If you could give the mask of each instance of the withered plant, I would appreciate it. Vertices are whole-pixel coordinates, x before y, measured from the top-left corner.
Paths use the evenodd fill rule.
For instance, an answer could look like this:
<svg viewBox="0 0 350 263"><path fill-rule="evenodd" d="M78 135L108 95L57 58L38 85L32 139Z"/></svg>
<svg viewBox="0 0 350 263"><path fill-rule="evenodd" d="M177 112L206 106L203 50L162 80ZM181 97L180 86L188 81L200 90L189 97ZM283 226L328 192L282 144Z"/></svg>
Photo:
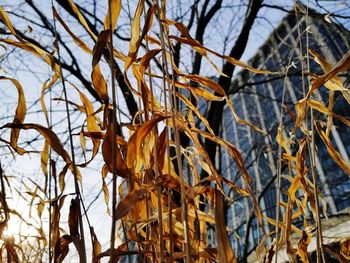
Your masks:
<svg viewBox="0 0 350 263"><path fill-rule="evenodd" d="M142 0L138 1L131 25L131 35L127 55L117 49L112 37L122 6L121 0L110 0L105 14L103 31L95 32L73 0L67 0L70 11L93 40L93 46L87 44L51 4L55 38L50 52L20 34L4 9L0 6L0 17L10 35L0 39L1 45L15 47L40 58L50 66L52 76L43 86L40 95L41 109L45 116L46 124L25 122L27 106L23 89L19 81L8 76L0 76L0 82L10 81L19 93L13 122L0 125L1 129L10 131L10 140L1 139L1 143L7 145L15 155L25 155L29 151L17 144L23 130L36 131L44 140L41 153L41 167L46 179L44 185L36 185L34 192L28 186L28 193L32 197L31 206L37 205L39 224L44 208L49 210L49 228L35 226L6 204L7 180L1 169L1 258L10 262L40 261L63 262L69 253L69 246L74 245L80 262L87 262L90 257L93 262L99 262L106 256L111 263L134 255L142 262L237 262L228 234L234 230L229 229L225 220L225 203L230 198L224 190L225 185L240 195L249 197L264 237L256 250L259 260L271 262L276 251L285 246L290 257L308 262L307 248L312 235L316 232L318 258L323 258L324 252L320 214L320 191L316 188L315 159L315 134L319 135L333 160L350 176L350 168L333 145L329 136L335 118L349 126L350 120L333 112L334 94L339 93L350 103L349 92L337 75L350 68L350 52L335 65L331 65L314 51L308 51L324 70L324 75L308 74L309 84L303 98L295 106L295 113L290 112L296 125L287 138L281 119L276 141L280 144L277 184L281 182L281 164L287 165L289 185L287 202L282 202L277 193L277 219L269 218L260 211L257 196L253 189L252 181L241 154L234 145L220 137L198 106L198 101L227 103L237 125L246 125L255 131L269 136L262 129L238 116L226 90L215 80L196 73L184 73L177 64L174 49L176 45L186 46L211 64L213 70L223 78L228 74L217 66L217 59L257 74L280 75L286 73L256 69L230 56L224 55L206 47L192 36L184 24L167 18L166 2L155 0L149 6ZM58 27L63 28L77 46L83 50L91 62L91 81L100 106L96 107L88 97L85 89L68 80L61 59L61 46L57 33ZM107 210L105 216L111 219L111 229L103 233L96 233L90 223L82 192L84 188L84 174L81 170L92 165L94 159L102 155L104 164L99 167L104 198ZM244 182L243 188L222 177L203 142L221 146L234 161ZM52 88L61 89L63 95L55 99L65 103L67 131L70 149L52 126L55 116L51 106L45 105ZM12 215L36 229L35 242L29 239L16 240L2 235ZM115 81L121 74L129 93L140 103L131 123L124 123L121 116L124 105L117 92L122 87ZM310 225L306 219L302 230L292 224L298 217L306 218L307 203L311 206L316 225ZM327 106L312 96L320 87L328 89L329 99ZM84 117L78 133L74 130L70 112L72 108ZM68 228L63 226L62 209L67 198L72 196L68 216ZM64 193L66 176L73 176L74 194ZM110 234L110 244L102 247L97 237ZM215 229L215 248L208 238L208 227ZM59 172L51 155L57 155L63 166ZM74 89L79 96L69 98L66 89ZM84 153L84 162L77 158L76 147ZM275 225L275 232L266 233L266 224ZM300 238L296 245L290 242L293 232ZM324 128L317 119L326 116L327 123ZM73 142L73 136L80 138L79 147ZM106 80L106 65L110 68L109 81ZM291 152L291 145L297 145L297 151ZM296 191L302 192L302 198L297 198ZM118 67L117 61L125 66L122 70ZM91 144L92 150L87 152L87 143ZM279 207L285 208L280 216ZM183 138L189 142L184 147ZM111 179L111 188L106 184ZM326 253L333 253L329 247ZM296 138L297 132L303 135Z"/></svg>

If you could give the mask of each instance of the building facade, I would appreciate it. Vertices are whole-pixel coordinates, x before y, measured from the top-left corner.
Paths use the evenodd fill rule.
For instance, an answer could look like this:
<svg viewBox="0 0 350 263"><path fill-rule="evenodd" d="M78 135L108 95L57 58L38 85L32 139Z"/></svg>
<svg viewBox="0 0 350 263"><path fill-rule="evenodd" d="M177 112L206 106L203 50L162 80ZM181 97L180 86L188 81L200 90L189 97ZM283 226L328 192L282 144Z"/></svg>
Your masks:
<svg viewBox="0 0 350 263"><path fill-rule="evenodd" d="M253 180L254 187L263 214L271 218L276 218L276 192L275 177L276 179L278 145L275 140L281 115L281 107L284 87L285 89L284 99L283 122L284 132L288 134L294 126L291 116L296 102L304 97L303 87L308 90L306 77L302 78L301 72L306 71L307 47L311 48L334 65L350 48L350 36L349 32L337 24L329 23L310 9L308 15L300 15L290 14L282 20L280 24L250 62L253 67L284 72L288 67L288 76L262 75L254 74L247 71L241 71L236 77L232 84L231 99L237 114L243 119L259 127L270 135L272 140L268 137L244 125L237 124L233 118L229 108L225 107L222 125L222 137L230 142L242 152L249 173ZM332 160L320 138L316 138L316 169L319 187L327 204L327 216L334 216L342 212L350 207L350 177ZM262 235L258 225L257 219L251 216L252 206L250 200L229 192L233 202L228 205L227 216L228 225L233 229L230 236L237 255L241 257L250 254L255 248ZM331 131L332 142L346 162L350 165L350 128L342 123L335 120L334 127ZM233 160L224 150L220 150L218 164L224 177L240 186L244 185ZM349 119L350 115L350 106L344 98L336 94L335 98L334 111ZM315 96L327 106L329 93L326 88L321 87ZM310 54L310 71L321 74L322 70ZM289 184L282 178L282 191L281 200L286 200L283 192ZM343 79L346 87L348 80L345 75ZM267 232L273 231L275 227L271 228L266 227ZM298 13L306 12L305 8Z"/></svg>

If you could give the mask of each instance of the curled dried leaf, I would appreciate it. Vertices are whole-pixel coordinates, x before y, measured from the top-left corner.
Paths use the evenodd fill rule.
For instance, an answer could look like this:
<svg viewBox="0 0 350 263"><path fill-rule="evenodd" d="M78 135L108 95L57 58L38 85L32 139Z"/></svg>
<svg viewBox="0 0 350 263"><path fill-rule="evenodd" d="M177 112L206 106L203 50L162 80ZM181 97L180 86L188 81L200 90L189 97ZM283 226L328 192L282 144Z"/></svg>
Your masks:
<svg viewBox="0 0 350 263"><path fill-rule="evenodd" d="M22 125L25 118L27 110L26 106L26 102L24 94L23 89L19 82L15 79L0 76L0 80L8 80L12 82L16 88L18 92L18 100L14 119L12 124L15 125ZM10 139L10 144L13 149L20 154L24 154L25 150L17 146L17 143L20 131L20 128L13 127L11 130Z"/></svg>
<svg viewBox="0 0 350 263"><path fill-rule="evenodd" d="M115 215L117 216L113 219L116 220L117 220L128 214L128 212L132 209L136 202L141 200L141 199L145 198L145 193L146 195L147 191L146 189L135 189L130 192L123 198L121 200L118 204L116 208Z"/></svg>
<svg viewBox="0 0 350 263"><path fill-rule="evenodd" d="M54 262L57 263L62 263L64 259L67 255L69 251L69 244L73 241L71 237L68 235L64 235L60 237L59 237L57 242L55 246L54 253Z"/></svg>
<svg viewBox="0 0 350 263"><path fill-rule="evenodd" d="M69 214L68 218L68 222L70 234L71 237L79 237L79 227L78 229L79 223L79 203L78 199L72 199L71 201Z"/></svg>
<svg viewBox="0 0 350 263"><path fill-rule="evenodd" d="M329 154L334 161L350 176L350 167L345 161L339 153L335 148L332 143L330 139L326 134L317 123L316 127L317 131L325 145Z"/></svg>
<svg viewBox="0 0 350 263"><path fill-rule="evenodd" d="M69 164L71 163L71 159L68 153L64 148L57 135L50 129L37 124L32 123L20 124L9 123L5 125L0 128L9 128L26 129L24 130L30 129L34 129L38 131L49 143L52 149L63 158L66 163Z"/></svg>
<svg viewBox="0 0 350 263"><path fill-rule="evenodd" d="M308 226L302 231L302 235L300 239L298 240L297 245L297 252L300 257L302 261L302 262L307 263L309 262L307 248L311 241L312 234L316 231L316 227L312 226Z"/></svg>
<svg viewBox="0 0 350 263"><path fill-rule="evenodd" d="M228 263L232 263L237 262L229 239L228 236L226 229L224 210L224 201L223 203L224 196L217 189L215 192L215 220L216 232L217 244L218 256L219 262Z"/></svg>
<svg viewBox="0 0 350 263"><path fill-rule="evenodd" d="M73 33L64 21L59 15L56 9L53 6L53 12L55 17L69 34L77 45L88 54L92 54L92 53L91 49L87 46L85 42L83 41Z"/></svg>
<svg viewBox="0 0 350 263"><path fill-rule="evenodd" d="M148 121L147 121L140 127L137 130L130 138L128 143L126 159L126 164L129 169L132 169L134 165L136 158L137 158L142 155L141 154L142 144L145 138L151 131L156 124L161 121L165 119L165 117L160 116L162 117L157 117Z"/></svg>
<svg viewBox="0 0 350 263"><path fill-rule="evenodd" d="M114 31L114 29L117 23L117 20L119 16L121 8L121 0L112 0L111 2L110 0L110 5L111 9L108 8L108 11L104 19L104 30L110 30Z"/></svg>
<svg viewBox="0 0 350 263"><path fill-rule="evenodd" d="M340 246L340 254L344 257L346 258L344 259L350 260L350 239L343 239L342 241L341 239Z"/></svg>

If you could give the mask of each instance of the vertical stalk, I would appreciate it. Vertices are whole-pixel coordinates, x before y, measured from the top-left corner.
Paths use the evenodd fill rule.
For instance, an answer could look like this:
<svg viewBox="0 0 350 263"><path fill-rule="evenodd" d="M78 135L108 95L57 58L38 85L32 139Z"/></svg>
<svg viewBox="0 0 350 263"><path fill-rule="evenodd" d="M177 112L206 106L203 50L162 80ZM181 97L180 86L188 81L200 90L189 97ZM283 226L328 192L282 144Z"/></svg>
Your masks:
<svg viewBox="0 0 350 263"><path fill-rule="evenodd" d="M169 48L170 56L170 61L171 65L173 64L172 57L171 44L169 39L164 31L163 26L161 22L161 8L164 15L165 15L165 6L162 0L162 7L159 6L159 1L155 0L157 8L158 17L158 21L160 29L160 34L162 50L162 63L165 70L165 77L163 73L163 80L164 94L166 94L166 84L168 84L169 96L169 100L172 113L171 118L174 131L176 153L176 157L179 175L180 179L181 197L181 215L184 227L185 250L186 258L186 262L190 262L191 258L190 251L190 243L188 222L187 209L185 199L186 196L184 184L185 184L182 168L181 151L179 134L178 129L176 124L175 115L177 112L176 106L173 99L177 98L173 89L175 85L174 84L174 71L171 78L172 82L171 84L166 82L166 79L170 79L168 64L166 53L166 39Z"/></svg>
<svg viewBox="0 0 350 263"><path fill-rule="evenodd" d="M113 47L113 36L112 19L111 15L112 11L111 6L111 0L108 0L109 15L110 35L109 47L110 55L110 59L109 63L111 74L112 103L112 134L113 132L112 141L112 199L112 220L111 224L110 247L110 262L115 262L116 256L114 252L115 243L116 227L116 215L117 191L116 158L116 142L115 138L116 132L116 101L115 78L114 66Z"/></svg>
<svg viewBox="0 0 350 263"><path fill-rule="evenodd" d="M316 211L316 215L317 235L316 234L317 242L317 262L326 262L324 254L323 245L322 228L319 207L319 202L317 182L316 171L315 172L316 162L315 140L314 137L314 119L313 110L310 106L310 114L311 136L311 143L309 137L309 132L308 132L307 136L307 140L308 146L310 153L310 160L312 179L314 186L314 194ZM308 30L306 30L306 52L309 46ZM309 73L310 71L310 60L308 54L306 58L307 60L307 67ZM308 76L308 85L311 89L310 73ZM305 23L307 29L307 15L306 13ZM308 97L307 101L310 102L310 97ZM306 125L308 125L309 121L306 121ZM308 127L307 127L306 131L309 131ZM301 40L300 43L301 46Z"/></svg>
<svg viewBox="0 0 350 263"><path fill-rule="evenodd" d="M74 184L75 188L76 198L78 202L78 213L80 233L80 239L83 253L80 256L80 263L87 263L86 253L85 240L83 222L81 212L81 204L82 202L81 195L77 175L74 148L72 131L71 122L69 111L67 91L63 74L61 59L60 50L59 46L57 30L56 21L54 13L54 9L53 0L51 0L51 5L54 25L55 39L58 59L59 69L60 78L62 83L65 102L65 106L66 110L68 126L69 137L71 153L72 163L72 170L74 178Z"/></svg>
<svg viewBox="0 0 350 263"><path fill-rule="evenodd" d="M5 217L4 223L5 221L6 223L9 219L8 213L9 213L7 204L6 199L6 195L4 179L4 174L2 168L1 161L0 164L0 171L1 189L1 202L3 206Z"/></svg>
<svg viewBox="0 0 350 263"><path fill-rule="evenodd" d="M159 230L160 250L160 262L164 262L164 248L163 225L162 208L162 204L161 191L160 186L157 186L157 195L158 217ZM157 125L155 125L152 131L154 135L155 141L153 155L154 159L155 175L156 183L158 183L161 178L160 177L159 169L158 152L158 132ZM149 84L150 88L151 98L151 109L153 115L154 113L154 103L153 99L154 93L152 79L151 71L149 65L148 70ZM149 52L149 45L147 37L146 40L146 52ZM144 16L146 22L146 13L144 8ZM148 119L148 116L145 117Z"/></svg>
<svg viewBox="0 0 350 263"><path fill-rule="evenodd" d="M277 168L276 199L276 225L275 230L276 236L275 257L275 263L277 263L277 257L279 246L280 214L280 210L281 180L282 166L281 168L282 162L282 147L280 142L278 145L278 155ZM283 140L283 107L285 99L285 95L287 86L287 81L288 77L289 65L291 64L292 58L292 54L289 58L288 65L284 78L284 82L281 101L280 116L279 121L278 132L280 132L281 136L281 140Z"/></svg>
<svg viewBox="0 0 350 263"><path fill-rule="evenodd" d="M51 229L51 225L52 215L51 217L52 209L52 201L51 203L52 197L52 171L51 152L51 146L49 149L49 170L48 174L49 178L49 194L48 192L49 198L49 241L49 263L53 262L52 261L52 253L51 242L52 242L51 235L52 234ZM52 129L52 93L50 88L49 92L50 96L50 104L49 113L50 111L49 118L49 122L48 124L50 129Z"/></svg>

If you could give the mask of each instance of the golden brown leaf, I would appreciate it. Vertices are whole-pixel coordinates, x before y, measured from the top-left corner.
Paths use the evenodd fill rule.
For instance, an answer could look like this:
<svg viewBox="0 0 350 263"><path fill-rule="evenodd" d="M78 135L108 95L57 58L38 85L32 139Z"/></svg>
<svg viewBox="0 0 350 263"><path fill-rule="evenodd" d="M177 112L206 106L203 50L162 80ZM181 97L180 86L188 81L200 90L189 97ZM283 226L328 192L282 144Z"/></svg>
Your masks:
<svg viewBox="0 0 350 263"><path fill-rule="evenodd" d="M114 31L115 27L117 23L117 20L119 16L121 8L121 0L111 0L110 3L111 10L108 7L108 11L104 19L104 30L110 30ZM110 11L112 10L112 12ZM111 25L110 23L111 21Z"/></svg>
<svg viewBox="0 0 350 263"><path fill-rule="evenodd" d="M343 71L346 71L350 66L350 49L343 57L332 69L326 73L318 77L312 82L312 86L308 93L308 96L322 85L333 78L334 77L339 73Z"/></svg>
<svg viewBox="0 0 350 263"><path fill-rule="evenodd" d="M11 22L11 21L8 16L4 9L3 9L1 5L0 6L0 18L4 23L5 25L16 38L21 41L22 40L18 35Z"/></svg>
<svg viewBox="0 0 350 263"><path fill-rule="evenodd" d="M307 248L311 241L312 234L316 231L316 227L312 226L307 226L302 232L302 237L298 240L297 245L297 252L300 257L302 262L304 263L308 263L309 262Z"/></svg>
<svg viewBox="0 0 350 263"><path fill-rule="evenodd" d="M256 131L265 135L269 137L271 136L264 131L258 127L251 123L247 121L240 118L237 114L234 108L233 104L231 100L227 95L226 98L226 102L231 112L231 113L238 124L242 124L250 127Z"/></svg>
<svg viewBox="0 0 350 263"><path fill-rule="evenodd" d="M225 94L225 92L223 88L216 82L206 77L203 77L199 75L190 74L188 75L184 75L182 76L188 79L199 83L202 85L211 89L219 94L224 96Z"/></svg>
<svg viewBox="0 0 350 263"><path fill-rule="evenodd" d="M98 65L100 60L106 49L110 36L110 31L106 30L101 32L98 36L96 43L93 50L92 69L91 77L93 85L99 96L103 102L108 103L108 97L107 84L101 72L99 65Z"/></svg>
<svg viewBox="0 0 350 263"><path fill-rule="evenodd" d="M8 80L12 82L17 89L18 93L18 100L15 115L13 122L14 125L21 124L22 124L25 118L27 110L26 107L26 102L24 94L23 89L19 82L15 79L0 76L0 80ZM10 141L10 145L20 154L24 154L25 150L17 146L18 136L19 138L20 129L16 128L11 129Z"/></svg>
<svg viewBox="0 0 350 263"><path fill-rule="evenodd" d="M115 215L117 216L113 219L116 220L117 220L128 214L128 212L132 209L136 202L137 202L145 198L145 193L146 195L147 191L146 189L135 189L130 192L123 198L121 200L118 204L116 208Z"/></svg>
<svg viewBox="0 0 350 263"><path fill-rule="evenodd" d="M63 192L63 191L65 187L65 176L68 170L69 166L69 164L66 164L63 168L61 172L60 172L58 177L59 183L59 187L61 192Z"/></svg>
<svg viewBox="0 0 350 263"><path fill-rule="evenodd" d="M152 26L153 22L153 18L155 10L156 10L156 5L152 5L148 10L146 15L145 24L143 28L141 36L141 39L142 41L150 30Z"/></svg>
<svg viewBox="0 0 350 263"><path fill-rule="evenodd" d="M350 239L343 239L342 241L341 239L340 246L340 254L348 260L350 260Z"/></svg>
<svg viewBox="0 0 350 263"><path fill-rule="evenodd" d="M37 205L37 212L40 219L41 219L42 215L43 212L45 207L45 203L43 199L39 197L39 203Z"/></svg>
<svg viewBox="0 0 350 263"><path fill-rule="evenodd" d="M136 59L141 40L142 40L140 36L140 21L144 6L144 0L139 0L136 9L135 13L133 17L134 18L132 23L131 30L131 38L129 44L129 50L128 55L125 60L124 71L126 72L131 65L134 60Z"/></svg>
<svg viewBox="0 0 350 263"><path fill-rule="evenodd" d="M107 103L108 101L107 84L105 79L101 72L99 65L96 65L93 69L91 75L92 83L99 96L103 102Z"/></svg>
<svg viewBox="0 0 350 263"><path fill-rule="evenodd" d="M237 262L229 239L228 236L226 229L224 210L224 204L223 200L224 196L217 189L215 192L216 199L215 197L215 216L216 236L217 242L218 258L219 262L224 263L230 263Z"/></svg>
<svg viewBox="0 0 350 263"><path fill-rule="evenodd" d="M280 128L278 128L278 132L276 136L276 140L279 145L281 145L281 147L285 150L287 154L288 154L292 153L290 151L290 146L293 142L287 137L287 139L284 135Z"/></svg>
<svg viewBox="0 0 350 263"><path fill-rule="evenodd" d="M4 42L5 43L22 49L28 51L33 54L41 58L53 69L56 74L60 75L60 71L59 66L56 62L52 54L51 54L47 52L41 48L29 42L17 42L11 39L0 39L0 42Z"/></svg>
<svg viewBox="0 0 350 263"><path fill-rule="evenodd" d="M101 245L97 238L97 237L94 231L93 227L91 227L90 230L92 238L92 243L93 247L92 252L92 262L95 263L100 263L100 258L98 256L101 252Z"/></svg>
<svg viewBox="0 0 350 263"><path fill-rule="evenodd" d="M41 104L42 110L45 116L47 125L49 126L50 122L49 123L49 118L46 106L44 97L46 90L50 89L56 82L59 78L59 76L55 73L51 81L47 80L44 83L41 92L40 100Z"/></svg>
<svg viewBox="0 0 350 263"><path fill-rule="evenodd" d="M45 141L43 151L41 153L41 168L46 178L48 178L48 170L47 168L49 156L49 143L46 139Z"/></svg>
<svg viewBox="0 0 350 263"><path fill-rule="evenodd" d="M70 164L71 162L70 156L64 148L56 134L50 129L42 126L38 124L29 123L23 124L16 124L10 123L12 124L7 124L2 127L3 128L9 128L26 129L24 130L30 129L34 129L38 131L41 135L45 137L45 138L50 144L53 150L62 157L67 164Z"/></svg>
<svg viewBox="0 0 350 263"><path fill-rule="evenodd" d="M83 41L73 33L70 29L66 24L64 21L59 15L56 9L53 6L53 12L55 17L61 24L68 33L72 38L77 45L88 54L90 54L91 56L92 52L91 49L87 46L85 42Z"/></svg>
<svg viewBox="0 0 350 263"><path fill-rule="evenodd" d="M80 91L76 88L76 89L79 93L80 98L83 103L85 110L86 116L87 128L88 132L90 132L95 133L100 131L97 122L94 109L92 104L88 98ZM100 144L100 140L95 138L92 138L93 148L91 159L84 163L85 164L81 164L78 166L86 166L94 159L98 152Z"/></svg>
<svg viewBox="0 0 350 263"><path fill-rule="evenodd" d="M205 138L210 140L226 148L231 157L233 158L238 168L245 183L246 189L246 190L249 194L251 199L252 199L254 212L257 217L259 222L263 229L263 227L262 216L259 207L258 202L254 193L252 186L251 179L248 173L246 168L242 157L240 153L233 145L226 141L214 135L201 131L197 129L190 129L201 135Z"/></svg>
<svg viewBox="0 0 350 263"><path fill-rule="evenodd" d="M69 251L69 244L72 242L72 238L68 235L62 235L64 236L59 237L57 242L55 246L54 253L54 262L57 263L62 263L64 259L67 255Z"/></svg>
<svg viewBox="0 0 350 263"><path fill-rule="evenodd" d="M110 173L113 173L113 158L112 160L113 153L113 149L115 152L115 168L119 176L126 178L128 177L128 170L124 160L121 154L119 146L115 144L113 148L113 135L114 137L113 132L112 125L110 125L107 130L107 131L106 135L102 144L102 152L103 158L107 168ZM117 140L114 142L117 143Z"/></svg>
<svg viewBox="0 0 350 263"><path fill-rule="evenodd" d="M203 56L206 56L206 52L212 53L218 57L223 59L230 63L230 64L238 66L258 74L280 74L277 72L272 72L268 70L263 70L257 69L241 61L235 59L231 57L222 55L214 51L207 48L202 45L197 41L193 39L189 39L182 37L173 36L169 36L169 38L173 39L179 42L190 45L193 48Z"/></svg>
<svg viewBox="0 0 350 263"><path fill-rule="evenodd" d="M110 38L110 30L103 30L98 36L97 42L96 43L93 49L93 55L92 64L92 68L93 68L98 64L101 59L102 56L106 50L108 42Z"/></svg>
<svg viewBox="0 0 350 263"><path fill-rule="evenodd" d="M329 154L334 161L350 176L350 168L349 166L344 160L339 153L335 148L330 140L330 139L321 128L319 125L316 125L316 128L320 136L326 147Z"/></svg>
<svg viewBox="0 0 350 263"><path fill-rule="evenodd" d="M88 24L86 21L86 20L76 5L73 1L74 0L67 0L72 10L75 14L79 21L94 40L98 39L97 38L95 34L93 33Z"/></svg>
<svg viewBox="0 0 350 263"><path fill-rule="evenodd" d="M105 181L105 177L106 178L108 173L108 169L106 165L103 165L101 175L102 173L102 191L104 195L104 199L106 206L106 210L109 216L110 215L111 215L109 207L109 202L110 198L109 191L107 185Z"/></svg>
<svg viewBox="0 0 350 263"><path fill-rule="evenodd" d="M142 144L145 138L151 131L156 124L161 121L165 119L165 117L157 117L155 118L145 122L142 126L138 128L136 132L130 137L128 144L127 152L126 157L126 164L129 169L133 169L135 161L141 154Z"/></svg>

